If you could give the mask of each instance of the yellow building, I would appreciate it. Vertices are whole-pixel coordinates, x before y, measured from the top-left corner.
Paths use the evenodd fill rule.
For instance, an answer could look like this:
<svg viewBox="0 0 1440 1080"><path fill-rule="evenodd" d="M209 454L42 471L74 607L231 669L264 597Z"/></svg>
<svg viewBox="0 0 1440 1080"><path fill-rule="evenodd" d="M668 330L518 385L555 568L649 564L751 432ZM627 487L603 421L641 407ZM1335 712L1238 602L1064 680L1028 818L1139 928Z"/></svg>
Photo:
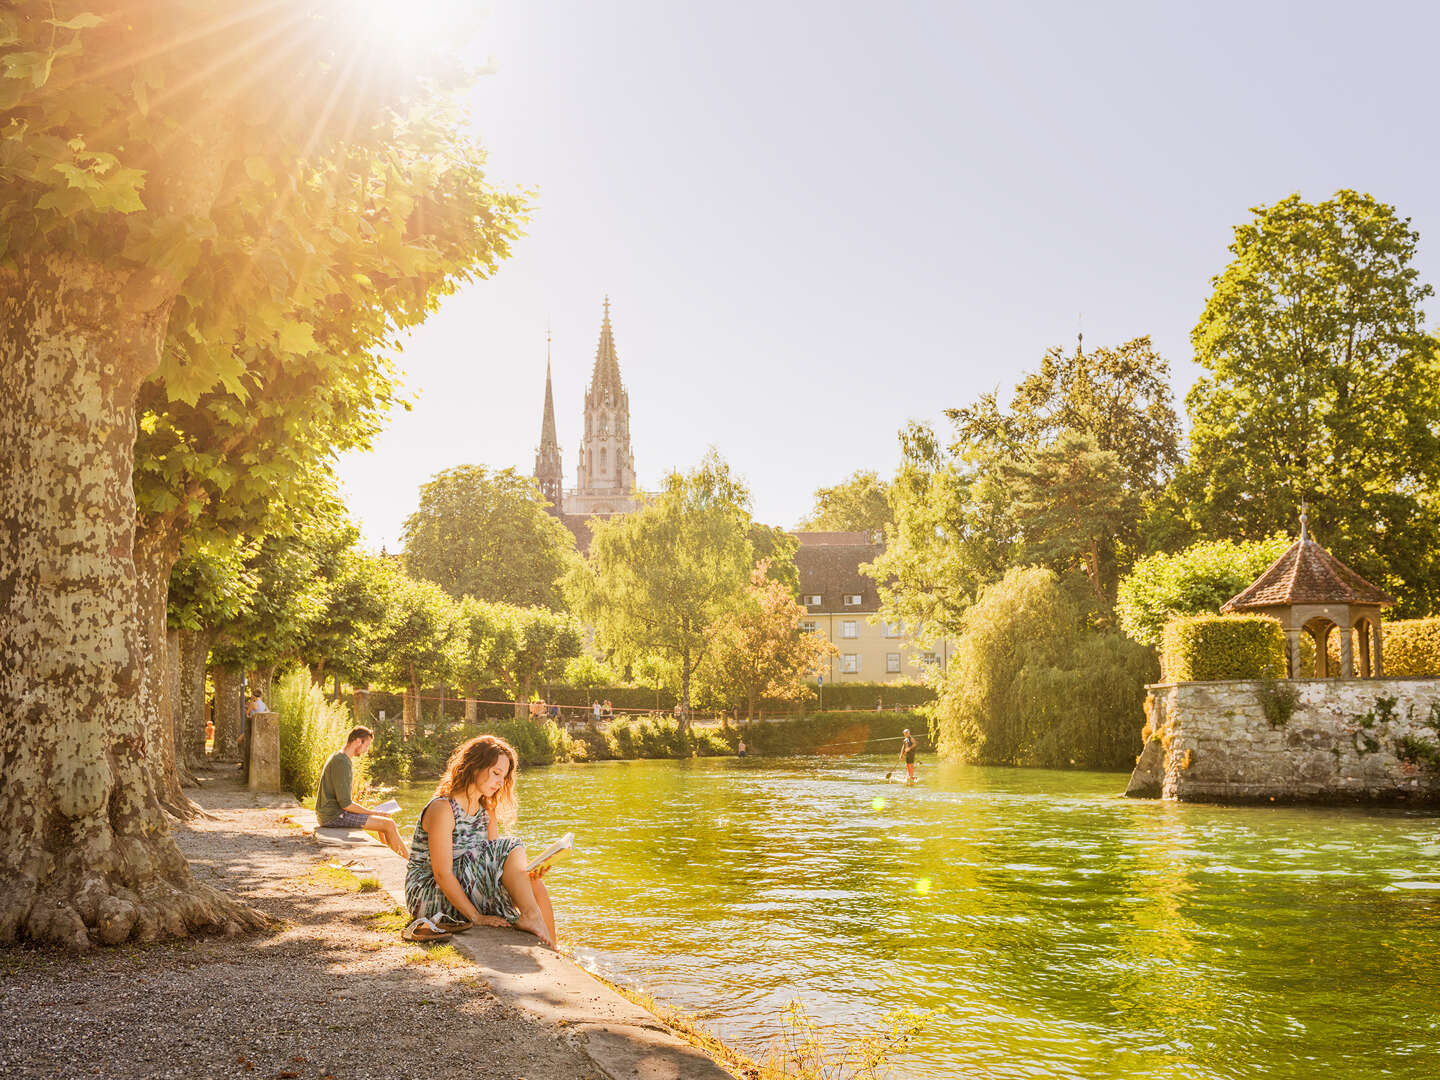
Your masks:
<svg viewBox="0 0 1440 1080"><path fill-rule="evenodd" d="M807 611L802 626L825 636L838 650L825 675L826 686L849 682L920 682L933 670L944 671L948 664L951 645L945 639L928 646L912 637L913 626L878 619L880 604L876 581L859 568L875 559L884 548L864 532L794 532L799 544L795 559L799 572L801 600Z"/></svg>

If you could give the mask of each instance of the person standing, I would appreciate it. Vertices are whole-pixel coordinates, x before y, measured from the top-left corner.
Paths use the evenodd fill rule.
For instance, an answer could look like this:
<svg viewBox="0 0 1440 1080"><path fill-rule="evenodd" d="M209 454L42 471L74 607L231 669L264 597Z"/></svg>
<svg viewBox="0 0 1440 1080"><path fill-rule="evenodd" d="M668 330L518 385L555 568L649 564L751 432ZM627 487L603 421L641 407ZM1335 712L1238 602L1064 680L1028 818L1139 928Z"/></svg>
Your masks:
<svg viewBox="0 0 1440 1080"><path fill-rule="evenodd" d="M367 753L373 744L374 732L363 726L357 726L349 732L344 747L329 757L322 771L316 796L315 811L320 826L330 828L359 828L377 833L385 844L407 861L410 853L400 837L395 821L390 815L379 813L353 800L353 760Z"/></svg>
<svg viewBox="0 0 1440 1080"><path fill-rule="evenodd" d="M918 745L908 728L903 730L903 739L901 751L901 755L906 766L907 774L907 783L916 783L915 766L916 749Z"/></svg>
<svg viewBox="0 0 1440 1080"><path fill-rule="evenodd" d="M738 741L737 748L737 757L744 758L747 756L747 748L743 738Z"/></svg>

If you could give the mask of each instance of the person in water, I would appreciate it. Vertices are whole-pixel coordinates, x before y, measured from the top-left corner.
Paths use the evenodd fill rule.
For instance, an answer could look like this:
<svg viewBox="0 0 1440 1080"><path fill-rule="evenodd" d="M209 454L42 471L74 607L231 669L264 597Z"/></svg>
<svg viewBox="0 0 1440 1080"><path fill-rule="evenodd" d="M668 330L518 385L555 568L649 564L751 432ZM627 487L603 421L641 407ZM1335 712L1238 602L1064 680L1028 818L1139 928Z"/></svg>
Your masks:
<svg viewBox="0 0 1440 1080"><path fill-rule="evenodd" d="M444 930L464 930L471 925L510 926L532 933L549 945L555 941L554 914L548 893L540 879L546 867L529 874L526 848L519 838L499 836L499 822L513 823L516 809L515 772L519 758L510 743L492 735L480 735L459 746L451 755L431 801L423 808L411 842L405 885L405 903L415 921L427 919Z"/></svg>
<svg viewBox="0 0 1440 1080"><path fill-rule="evenodd" d="M916 782L915 767L915 760L917 744L909 729L904 729L901 755L906 766L907 774L907 784Z"/></svg>

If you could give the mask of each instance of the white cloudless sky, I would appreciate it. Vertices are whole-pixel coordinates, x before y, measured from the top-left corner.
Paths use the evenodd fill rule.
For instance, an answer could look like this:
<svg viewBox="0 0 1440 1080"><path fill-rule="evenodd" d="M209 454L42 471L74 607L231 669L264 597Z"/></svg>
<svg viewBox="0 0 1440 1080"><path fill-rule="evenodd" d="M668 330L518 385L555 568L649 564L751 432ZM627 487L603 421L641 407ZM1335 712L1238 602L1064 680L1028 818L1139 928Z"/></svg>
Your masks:
<svg viewBox="0 0 1440 1080"><path fill-rule="evenodd" d="M1435 172L1437 9L1427 5L1302 3L828 3L535 2L496 3L466 55L496 64L472 94L473 122L498 185L534 189L534 211L525 235L493 276L458 293L410 337L401 361L414 411L397 414L371 453L347 455L339 467L348 502L370 546L395 549L421 484L440 470L465 463L533 471L550 329L557 419L568 485L574 485L583 402L607 292L622 373L630 395L633 448L641 487L654 488L667 470L691 468L713 444L750 485L757 518L790 527L811 508L813 491L862 468L888 473L898 464L897 432L909 418L945 424L941 410L1012 385L1053 345L1072 347L1082 322L1087 345L1115 344L1147 333L1170 364L1178 400L1197 376L1188 339L1236 226L1254 207L1297 191L1315 201L1350 186L1395 204L1421 233L1420 273L1434 281L1440 219Z"/></svg>

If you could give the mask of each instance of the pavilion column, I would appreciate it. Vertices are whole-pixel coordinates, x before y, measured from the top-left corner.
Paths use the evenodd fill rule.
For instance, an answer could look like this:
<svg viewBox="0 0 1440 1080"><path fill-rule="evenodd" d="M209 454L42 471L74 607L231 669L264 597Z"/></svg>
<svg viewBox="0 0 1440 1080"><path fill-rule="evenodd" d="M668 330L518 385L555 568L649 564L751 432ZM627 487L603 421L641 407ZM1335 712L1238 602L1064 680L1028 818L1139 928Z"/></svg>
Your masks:
<svg viewBox="0 0 1440 1080"><path fill-rule="evenodd" d="M1377 618L1373 624L1373 635L1374 639L1373 654L1373 668L1375 677L1380 678L1384 677L1383 654L1383 636L1382 621Z"/></svg>
<svg viewBox="0 0 1440 1080"><path fill-rule="evenodd" d="M1367 619L1356 623L1356 635L1360 650L1358 657L1360 678L1372 678L1372 630L1373 622Z"/></svg>
<svg viewBox="0 0 1440 1080"><path fill-rule="evenodd" d="M1340 637L1340 677L1349 679L1354 677L1353 636L1352 628L1348 615L1346 623L1339 627Z"/></svg>

